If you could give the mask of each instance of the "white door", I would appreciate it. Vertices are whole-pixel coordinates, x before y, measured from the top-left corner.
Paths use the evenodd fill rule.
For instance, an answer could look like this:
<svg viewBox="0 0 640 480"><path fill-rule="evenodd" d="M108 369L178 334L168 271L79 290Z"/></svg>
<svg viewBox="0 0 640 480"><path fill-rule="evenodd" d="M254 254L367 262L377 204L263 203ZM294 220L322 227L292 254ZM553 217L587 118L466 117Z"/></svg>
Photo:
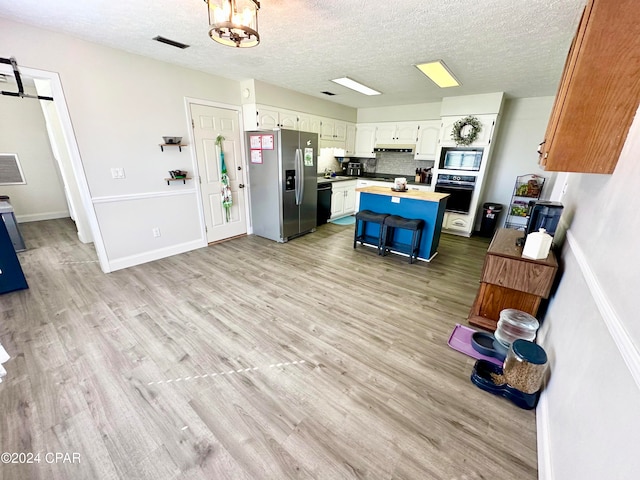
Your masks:
<svg viewBox="0 0 640 480"><path fill-rule="evenodd" d="M193 124L196 153L201 186L201 191L207 234L207 242L210 243L246 233L247 227L245 205L246 200L244 187L245 177L242 157L241 130L239 124L239 116L238 111L190 103ZM227 222L225 209L222 204L221 162L216 147L216 139L220 134L226 139L221 143L232 193L232 205L230 209L230 218Z"/></svg>

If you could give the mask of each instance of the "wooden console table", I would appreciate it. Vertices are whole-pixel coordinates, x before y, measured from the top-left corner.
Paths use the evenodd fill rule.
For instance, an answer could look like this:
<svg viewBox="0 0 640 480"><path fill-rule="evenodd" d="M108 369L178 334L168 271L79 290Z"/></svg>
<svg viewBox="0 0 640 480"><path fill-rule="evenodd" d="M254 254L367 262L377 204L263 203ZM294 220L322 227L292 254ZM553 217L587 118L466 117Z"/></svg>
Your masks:
<svg viewBox="0 0 640 480"><path fill-rule="evenodd" d="M470 324L489 330L495 331L500 313L503 309L512 308L536 315L542 298L548 298L557 271L558 265L554 253L550 252L546 259L534 260L521 257L523 248L516 245L516 240L524 235L522 231L510 229L499 229L494 236L487 252L483 269L480 287L468 318Z"/></svg>

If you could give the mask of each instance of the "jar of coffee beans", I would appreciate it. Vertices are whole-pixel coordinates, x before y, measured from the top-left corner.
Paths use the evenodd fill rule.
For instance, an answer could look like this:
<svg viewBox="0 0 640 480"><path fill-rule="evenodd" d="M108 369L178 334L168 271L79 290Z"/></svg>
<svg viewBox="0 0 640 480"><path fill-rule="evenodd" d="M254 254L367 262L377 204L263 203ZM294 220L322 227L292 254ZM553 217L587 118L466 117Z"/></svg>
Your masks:
<svg viewBox="0 0 640 480"><path fill-rule="evenodd" d="M547 367L547 355L543 348L533 342L521 339L517 339L511 344L504 362L503 369L504 377L508 385L524 393L529 394L535 393L541 389Z"/></svg>

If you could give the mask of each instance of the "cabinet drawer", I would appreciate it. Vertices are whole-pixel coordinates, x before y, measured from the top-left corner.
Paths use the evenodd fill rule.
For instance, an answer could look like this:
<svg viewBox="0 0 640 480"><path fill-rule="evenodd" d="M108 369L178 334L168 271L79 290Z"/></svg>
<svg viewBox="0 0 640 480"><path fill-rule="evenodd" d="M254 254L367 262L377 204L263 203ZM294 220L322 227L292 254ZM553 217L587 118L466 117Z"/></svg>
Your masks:
<svg viewBox="0 0 640 480"><path fill-rule="evenodd" d="M488 283L539 296L545 298L549 295L555 274L556 268L551 266L527 261L522 259L509 258L493 255L487 255L483 272L482 281Z"/></svg>

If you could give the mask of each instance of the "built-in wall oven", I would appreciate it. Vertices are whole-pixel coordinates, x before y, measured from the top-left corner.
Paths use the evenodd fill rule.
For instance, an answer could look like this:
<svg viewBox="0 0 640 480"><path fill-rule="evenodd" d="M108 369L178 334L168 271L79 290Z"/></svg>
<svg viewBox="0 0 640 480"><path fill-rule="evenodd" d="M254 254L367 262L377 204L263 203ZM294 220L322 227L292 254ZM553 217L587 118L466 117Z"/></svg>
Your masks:
<svg viewBox="0 0 640 480"><path fill-rule="evenodd" d="M434 190L439 193L446 193L450 195L447 200L446 211L461 213L469 213L475 187L476 177L469 175L438 174Z"/></svg>

